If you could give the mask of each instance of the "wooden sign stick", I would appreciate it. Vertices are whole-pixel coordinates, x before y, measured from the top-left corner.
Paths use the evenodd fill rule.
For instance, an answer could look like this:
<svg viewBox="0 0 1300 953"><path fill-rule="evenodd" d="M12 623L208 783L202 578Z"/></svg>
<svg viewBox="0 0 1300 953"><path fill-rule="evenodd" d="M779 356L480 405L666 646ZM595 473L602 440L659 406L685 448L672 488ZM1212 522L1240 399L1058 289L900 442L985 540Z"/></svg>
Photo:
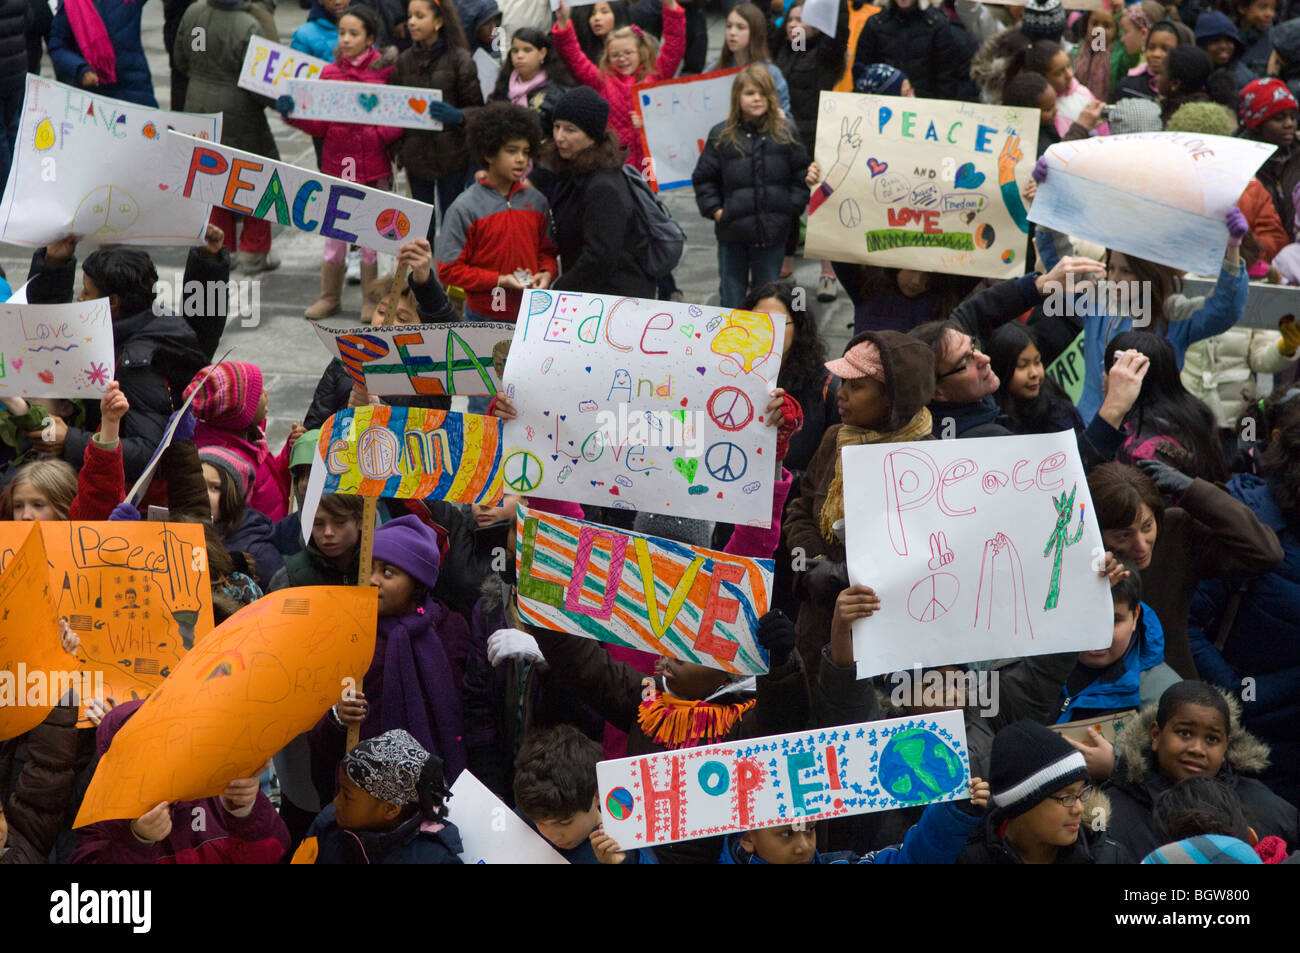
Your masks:
<svg viewBox="0 0 1300 953"><path fill-rule="evenodd" d="M373 543L377 505L377 497L365 497L362 520L358 575L358 586L370 586L373 555ZM359 741L359 723L347 726L345 751L350 751Z"/></svg>

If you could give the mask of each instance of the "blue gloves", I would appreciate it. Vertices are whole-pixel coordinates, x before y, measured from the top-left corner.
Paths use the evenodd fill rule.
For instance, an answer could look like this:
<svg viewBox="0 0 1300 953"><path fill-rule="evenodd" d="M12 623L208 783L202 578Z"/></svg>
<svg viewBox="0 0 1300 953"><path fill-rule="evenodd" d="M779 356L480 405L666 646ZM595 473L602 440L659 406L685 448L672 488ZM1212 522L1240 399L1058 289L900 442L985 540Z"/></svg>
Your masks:
<svg viewBox="0 0 1300 953"><path fill-rule="evenodd" d="M195 433L197 422L192 409L187 409L177 425L173 435L173 443L192 441Z"/></svg>
<svg viewBox="0 0 1300 953"><path fill-rule="evenodd" d="M276 110L286 117L293 111L295 103L293 97L287 94L279 96L276 100L275 105Z"/></svg>
<svg viewBox="0 0 1300 953"><path fill-rule="evenodd" d="M429 101L428 106L428 113L434 119L445 124L458 125L463 122L463 114L461 110L447 103L439 101Z"/></svg>
<svg viewBox="0 0 1300 953"><path fill-rule="evenodd" d="M128 502L123 502L116 505L110 516L110 521L141 521L141 515L137 508Z"/></svg>

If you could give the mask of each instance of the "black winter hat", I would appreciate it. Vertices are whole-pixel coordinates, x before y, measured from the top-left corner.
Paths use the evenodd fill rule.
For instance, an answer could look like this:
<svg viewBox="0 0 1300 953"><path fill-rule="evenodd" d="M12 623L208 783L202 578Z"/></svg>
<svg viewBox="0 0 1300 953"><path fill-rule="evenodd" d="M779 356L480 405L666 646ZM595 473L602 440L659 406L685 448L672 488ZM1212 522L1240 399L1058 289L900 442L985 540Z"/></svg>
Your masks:
<svg viewBox="0 0 1300 953"><path fill-rule="evenodd" d="M1061 0L1026 0L1020 30L1030 41L1047 40L1059 42L1067 24L1066 13Z"/></svg>
<svg viewBox="0 0 1300 953"><path fill-rule="evenodd" d="M1083 756L1062 737L1044 726L1027 718L1002 728L994 737L991 754L990 781L993 805L1004 817L1016 817L1030 810L1056 791L1078 781L1089 782L1089 776Z"/></svg>
<svg viewBox="0 0 1300 953"><path fill-rule="evenodd" d="M560 99L553 112L553 121L566 121L574 124L595 142L601 141L605 136L610 107L607 101L594 90L585 86L578 86L565 93Z"/></svg>
<svg viewBox="0 0 1300 953"><path fill-rule="evenodd" d="M1177 92L1181 95L1190 95L1204 91L1213 66L1207 53L1201 47L1182 45L1175 48L1168 53L1164 66L1165 71L1171 80L1175 80L1180 84Z"/></svg>

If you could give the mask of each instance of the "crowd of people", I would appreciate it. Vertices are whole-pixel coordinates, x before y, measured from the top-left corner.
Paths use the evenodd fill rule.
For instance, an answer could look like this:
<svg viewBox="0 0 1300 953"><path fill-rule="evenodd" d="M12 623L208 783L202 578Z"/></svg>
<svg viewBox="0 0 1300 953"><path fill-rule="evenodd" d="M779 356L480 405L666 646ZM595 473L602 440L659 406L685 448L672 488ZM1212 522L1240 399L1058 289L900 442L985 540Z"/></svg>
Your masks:
<svg viewBox="0 0 1300 953"><path fill-rule="evenodd" d="M249 37L279 38L264 0L179 0L165 5L172 109L222 112L224 144L276 159L269 109L314 140L320 171L436 205L428 232L401 247L399 294L368 294L361 319L378 325L512 319L529 288L683 300L671 271L648 262L636 230L646 171L635 84L737 66L726 117L704 141L692 180L699 215L715 224L720 306L782 315L786 322L780 373L764 419L777 433L771 528L692 520L507 495L499 507L382 499L369 576L379 601L374 657L361 683L254 776L201 803L164 801L138 817L71 828L90 777L140 700L83 699L96 728L78 728L74 699L0 750L0 862L277 863L310 842L315 863L460 863L461 839L448 813L450 784L468 770L572 863L1280 863L1300 848L1300 628L1300 387L1294 384L1300 328L1290 317L1275 330L1240 327L1252 278L1298 283L1300 11L1274 0L1149 0L1070 12L1057 0L1010 4L841 1L833 36L805 22L803 0L726 4L711 65L705 0L614 0L552 11L546 0L315 0L291 45L329 62L319 79L436 88L436 132L297 118L291 95L268 101L236 85ZM995 712L953 692L937 708L963 711L972 772L967 799L801 826L797 823L649 848L615 842L602 827L595 768L600 760L936 711L927 700L896 701L880 678L857 678L851 627L890 624L875 590L848 580L842 448L867 444L1055 433L1074 432L1107 553L1093 568L1109 581L1114 623L1107 647L981 663L999 687ZM378 402L334 359L282 448L267 443L268 391L257 363L217 359L224 315L155 308L156 266L142 249L105 245L81 258L73 235L33 255L27 301L110 300L117 365L102 401L0 399L0 519L136 521L151 503L204 528L217 624L274 590L358 583L364 512L360 496L323 495L305 535L301 508L320 428L336 411ZM1059 140L1160 130L1246 136L1277 147L1225 220L1229 238L1211 295L1189 297L1176 269L1035 227L1033 270L1002 282L825 260L815 290L791 282L805 211L823 173L814 159L820 92L830 90L1014 105L1040 109L1039 155ZM772 606L756 626L769 671L752 679L526 625L516 608L516 510L521 505L776 563ZM0 108L12 152L25 73L48 51L58 80L140 104L158 103L141 43L139 2L63 0L52 19L24 0L1 0ZM277 268L268 222L215 208L202 245L189 251L185 280L213 283ZM389 287L374 251L325 238L313 320L339 315L350 257L369 291ZM1045 306L1069 279L1144 282L1150 301L1109 314L1090 297L1064 310ZM854 334L839 356L828 354L811 301L833 301L841 284L853 304ZM124 501L184 398L192 397L139 508ZM1082 336L1083 395L1072 401L1045 369ZM1132 712L1112 744L1095 729L1078 741L1052 725ZM485 103L473 54L481 48L503 60ZM449 410L448 396L381 399ZM485 413L510 420L514 402L498 393ZM75 657L79 641L64 625L49 634ZM1050 175L1040 159L1024 198Z"/></svg>

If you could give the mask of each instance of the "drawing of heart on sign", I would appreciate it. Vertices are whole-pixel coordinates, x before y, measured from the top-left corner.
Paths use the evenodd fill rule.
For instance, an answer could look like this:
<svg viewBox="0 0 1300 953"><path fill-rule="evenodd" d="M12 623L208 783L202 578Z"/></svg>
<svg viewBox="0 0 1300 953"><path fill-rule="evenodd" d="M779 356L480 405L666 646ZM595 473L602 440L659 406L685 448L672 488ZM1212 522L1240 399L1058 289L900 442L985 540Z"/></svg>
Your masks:
<svg viewBox="0 0 1300 953"><path fill-rule="evenodd" d="M418 114L423 115L427 108L427 103L426 101L414 98L407 99L407 102L409 107Z"/></svg>
<svg viewBox="0 0 1300 953"><path fill-rule="evenodd" d="M372 93L364 93L358 95L357 99L359 104L365 111L370 112L379 105L379 96Z"/></svg>

